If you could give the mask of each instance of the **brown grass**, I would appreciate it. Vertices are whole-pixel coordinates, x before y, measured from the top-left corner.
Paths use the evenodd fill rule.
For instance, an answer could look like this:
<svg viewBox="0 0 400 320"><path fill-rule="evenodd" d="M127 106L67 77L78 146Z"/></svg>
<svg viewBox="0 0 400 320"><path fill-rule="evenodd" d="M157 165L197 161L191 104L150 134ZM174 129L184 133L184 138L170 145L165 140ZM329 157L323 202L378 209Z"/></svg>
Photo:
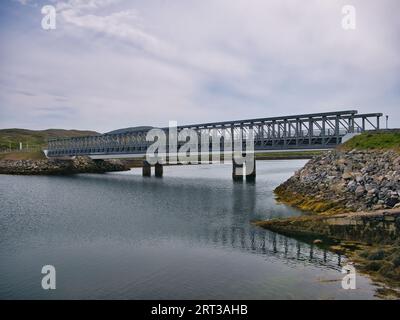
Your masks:
<svg viewBox="0 0 400 320"><path fill-rule="evenodd" d="M15 160L13 161L20 160L36 160L47 159L42 151L36 151L34 152L18 152L4 153L0 153L0 160Z"/></svg>

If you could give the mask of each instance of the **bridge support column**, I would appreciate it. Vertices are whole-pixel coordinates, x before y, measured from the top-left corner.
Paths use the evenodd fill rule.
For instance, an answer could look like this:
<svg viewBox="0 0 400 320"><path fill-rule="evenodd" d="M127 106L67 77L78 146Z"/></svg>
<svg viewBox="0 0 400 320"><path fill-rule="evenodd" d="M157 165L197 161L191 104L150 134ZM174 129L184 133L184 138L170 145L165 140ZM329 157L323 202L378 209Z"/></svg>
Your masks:
<svg viewBox="0 0 400 320"><path fill-rule="evenodd" d="M145 159L143 162L142 173L143 177L150 177L151 175L151 166Z"/></svg>
<svg viewBox="0 0 400 320"><path fill-rule="evenodd" d="M255 157L254 153L250 160L251 163L246 162L246 181L255 181L256 175L256 163ZM252 167L251 165L252 162Z"/></svg>
<svg viewBox="0 0 400 320"><path fill-rule="evenodd" d="M155 166L155 176L158 177L162 177L163 175L163 165L159 163L156 163Z"/></svg>
<svg viewBox="0 0 400 320"><path fill-rule="evenodd" d="M232 162L232 177L234 181L242 181L243 179L244 167L243 164L238 164L233 157Z"/></svg>

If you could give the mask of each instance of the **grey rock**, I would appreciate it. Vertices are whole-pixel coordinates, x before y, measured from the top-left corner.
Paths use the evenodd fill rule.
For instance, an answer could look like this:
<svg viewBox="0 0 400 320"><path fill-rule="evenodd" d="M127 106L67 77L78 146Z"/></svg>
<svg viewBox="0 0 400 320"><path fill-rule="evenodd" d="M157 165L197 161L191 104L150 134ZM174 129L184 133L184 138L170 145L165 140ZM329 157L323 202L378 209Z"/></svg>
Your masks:
<svg viewBox="0 0 400 320"><path fill-rule="evenodd" d="M364 195L365 191L365 188L362 186L358 186L355 191L355 194L357 198L358 198Z"/></svg>

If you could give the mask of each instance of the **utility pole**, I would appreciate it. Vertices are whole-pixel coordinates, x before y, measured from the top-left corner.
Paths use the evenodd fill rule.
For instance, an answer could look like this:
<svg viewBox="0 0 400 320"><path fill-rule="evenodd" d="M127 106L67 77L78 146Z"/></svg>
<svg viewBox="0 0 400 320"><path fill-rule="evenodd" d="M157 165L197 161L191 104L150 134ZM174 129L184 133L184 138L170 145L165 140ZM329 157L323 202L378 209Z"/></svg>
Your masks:
<svg viewBox="0 0 400 320"><path fill-rule="evenodd" d="M389 117L390 116L386 115L386 129L388 129L388 123Z"/></svg>

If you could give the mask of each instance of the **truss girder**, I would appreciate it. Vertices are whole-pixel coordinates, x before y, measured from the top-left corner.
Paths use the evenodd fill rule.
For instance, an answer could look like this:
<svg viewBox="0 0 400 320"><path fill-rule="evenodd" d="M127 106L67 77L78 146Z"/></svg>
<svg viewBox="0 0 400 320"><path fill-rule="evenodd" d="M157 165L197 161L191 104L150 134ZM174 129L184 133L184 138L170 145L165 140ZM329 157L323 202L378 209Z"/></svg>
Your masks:
<svg viewBox="0 0 400 320"><path fill-rule="evenodd" d="M253 131L255 150L285 149L332 148L341 143L342 137L349 133L356 133L368 130L378 130L381 113L359 114L354 110L333 112L308 114L290 116L221 122L209 123L177 127L177 132L187 129L194 129L198 135L199 151L202 136L209 136L210 150L213 145L212 136L220 138L220 144L223 149L224 139L231 139L233 135L235 140L241 137L243 141L250 136L251 130ZM77 155L116 154L124 153L131 154L145 154L147 149L153 142L146 141L147 130L113 134L107 134L92 136L53 139L48 141L48 156L52 157L73 156ZM168 138L168 128L164 128L165 132ZM186 142L180 141L178 147Z"/></svg>

